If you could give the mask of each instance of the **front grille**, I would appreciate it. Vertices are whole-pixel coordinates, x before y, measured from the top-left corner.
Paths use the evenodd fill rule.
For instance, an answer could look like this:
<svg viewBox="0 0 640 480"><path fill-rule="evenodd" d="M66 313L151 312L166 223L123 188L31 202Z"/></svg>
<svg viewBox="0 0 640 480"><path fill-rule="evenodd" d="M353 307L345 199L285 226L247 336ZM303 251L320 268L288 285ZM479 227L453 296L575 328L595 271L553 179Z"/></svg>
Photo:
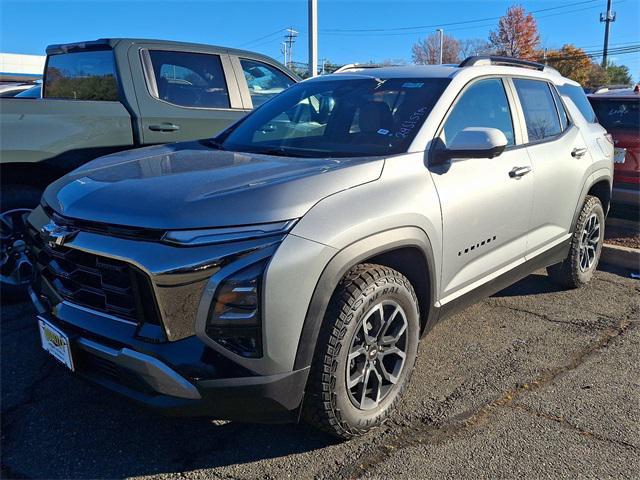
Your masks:
<svg viewBox="0 0 640 480"><path fill-rule="evenodd" d="M37 232L31 231L32 250L37 270L61 298L77 305L85 307L136 323L145 322L159 324L155 309L147 306L154 304L152 291L146 276L133 266L125 262L62 246L52 247L43 241Z"/></svg>

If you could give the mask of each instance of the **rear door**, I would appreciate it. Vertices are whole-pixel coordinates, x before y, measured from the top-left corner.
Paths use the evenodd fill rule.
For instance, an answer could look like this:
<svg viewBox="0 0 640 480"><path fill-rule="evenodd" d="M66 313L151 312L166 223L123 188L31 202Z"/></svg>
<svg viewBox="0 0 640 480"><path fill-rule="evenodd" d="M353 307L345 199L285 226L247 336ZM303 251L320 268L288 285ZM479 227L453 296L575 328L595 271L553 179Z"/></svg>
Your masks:
<svg viewBox="0 0 640 480"><path fill-rule="evenodd" d="M523 136L533 169L533 206L531 214L531 229L528 240L528 251L532 256L567 239L569 235L575 210L580 198L582 189L591 171L592 158L587 144L580 131L570 118L553 84L544 80L524 78L511 78L514 89L519 100L518 109L523 127Z"/></svg>
<svg viewBox="0 0 640 480"><path fill-rule="evenodd" d="M503 154L493 158L453 159L445 168L432 167L431 172L441 203L443 230L442 296L445 303L490 280L498 274L523 262L531 209L533 180L530 161L525 148L520 147L520 135L515 123L512 109L513 97L501 78L484 78L472 82L461 93L444 121L438 138L446 145L452 141L456 134L467 127L487 127L501 130L509 142Z"/></svg>
<svg viewBox="0 0 640 480"><path fill-rule="evenodd" d="M204 47L187 50L178 46L141 43L133 45L128 52L141 120L142 138L145 144L163 143L212 137L238 119L245 115L249 108L242 103L237 82L227 53L212 53Z"/></svg>
<svg viewBox="0 0 640 480"><path fill-rule="evenodd" d="M289 73L285 71L276 63L269 63L261 59L231 55L230 57L239 86L243 104L252 108L256 108L297 82Z"/></svg>

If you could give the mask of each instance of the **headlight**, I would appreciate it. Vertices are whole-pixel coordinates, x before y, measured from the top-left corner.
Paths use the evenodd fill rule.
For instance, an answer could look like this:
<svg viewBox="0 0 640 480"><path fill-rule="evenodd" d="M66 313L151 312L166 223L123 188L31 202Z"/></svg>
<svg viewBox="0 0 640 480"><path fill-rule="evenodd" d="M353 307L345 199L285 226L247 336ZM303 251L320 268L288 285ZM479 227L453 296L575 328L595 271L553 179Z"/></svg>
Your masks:
<svg viewBox="0 0 640 480"><path fill-rule="evenodd" d="M231 275L221 282L215 294L207 321L206 332L209 337L221 345L239 355L250 358L257 358L262 356L262 325L260 301L263 273L268 260L264 259Z"/></svg>
<svg viewBox="0 0 640 480"><path fill-rule="evenodd" d="M288 220L288 221L259 224L237 227L185 230L167 231L162 238L164 242L181 246L196 246L245 240L287 234L297 220Z"/></svg>

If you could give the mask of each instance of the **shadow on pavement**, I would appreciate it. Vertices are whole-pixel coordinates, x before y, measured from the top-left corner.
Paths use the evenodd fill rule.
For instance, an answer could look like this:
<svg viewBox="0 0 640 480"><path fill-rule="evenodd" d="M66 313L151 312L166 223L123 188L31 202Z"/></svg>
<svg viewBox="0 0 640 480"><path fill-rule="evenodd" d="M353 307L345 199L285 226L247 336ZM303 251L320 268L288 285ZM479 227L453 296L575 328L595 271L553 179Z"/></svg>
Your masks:
<svg viewBox="0 0 640 480"><path fill-rule="evenodd" d="M241 469L243 464L265 459L307 452L335 443L334 439L302 425L264 425L214 422L206 418L172 418L159 415L99 387L73 376L41 351L33 311L25 305L2 306L2 477L73 478L110 478L180 472L238 464Z"/></svg>

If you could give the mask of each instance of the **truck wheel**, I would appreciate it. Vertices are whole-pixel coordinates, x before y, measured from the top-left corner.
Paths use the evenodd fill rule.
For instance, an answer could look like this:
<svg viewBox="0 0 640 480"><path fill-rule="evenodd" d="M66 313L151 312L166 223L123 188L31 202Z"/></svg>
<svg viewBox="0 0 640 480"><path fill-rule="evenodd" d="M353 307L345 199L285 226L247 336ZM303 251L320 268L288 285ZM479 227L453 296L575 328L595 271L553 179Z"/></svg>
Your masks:
<svg viewBox="0 0 640 480"><path fill-rule="evenodd" d="M27 286L31 280L33 271L31 263L27 255L25 239L25 217L39 202L42 192L35 187L20 185L3 186L0 201L0 295L3 302L24 300L27 295Z"/></svg>
<svg viewBox="0 0 640 480"><path fill-rule="evenodd" d="M601 202L597 197L587 196L582 210L578 219L572 239L568 257L561 263L548 267L547 271L552 280L567 288L577 288L587 284L591 279L597 267L601 252L604 236L605 217Z"/></svg>
<svg viewBox="0 0 640 480"><path fill-rule="evenodd" d="M408 383L415 364L419 334L419 306L412 284L401 274L391 268L372 264L363 264L355 267L347 273L334 293L321 328L308 381L302 414L305 421L341 439L347 439L360 435L383 423L398 402Z"/></svg>

